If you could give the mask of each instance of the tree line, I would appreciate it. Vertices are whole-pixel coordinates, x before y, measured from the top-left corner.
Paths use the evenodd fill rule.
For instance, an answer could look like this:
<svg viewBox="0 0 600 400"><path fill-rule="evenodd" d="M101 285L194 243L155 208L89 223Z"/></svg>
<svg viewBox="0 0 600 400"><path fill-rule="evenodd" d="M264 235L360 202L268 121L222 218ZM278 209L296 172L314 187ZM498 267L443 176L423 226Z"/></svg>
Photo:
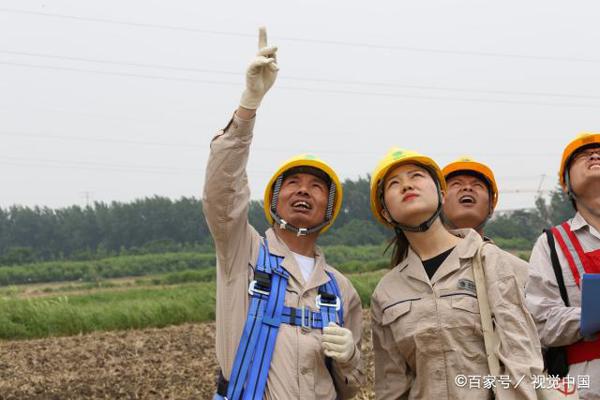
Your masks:
<svg viewBox="0 0 600 400"><path fill-rule="evenodd" d="M155 196L128 202L96 202L86 207L74 206L60 208L11 206L7 208L0 208L0 265L11 265L50 260L89 260L124 254L140 254L185 251L212 251L212 240L202 212L201 201L196 198L184 197L174 200L165 197ZM344 200L339 217L329 232L320 239L321 245L360 245L379 244L389 239L392 233L373 219L369 204L369 176L344 181ZM530 247L542 229L570 217L573 213L569 199L557 188L552 193L548 201L540 197L531 210L518 210L497 216L488 223L486 230L488 236L513 243L516 247ZM251 201L249 211L250 223L260 232L266 231L267 226L261 201Z"/></svg>

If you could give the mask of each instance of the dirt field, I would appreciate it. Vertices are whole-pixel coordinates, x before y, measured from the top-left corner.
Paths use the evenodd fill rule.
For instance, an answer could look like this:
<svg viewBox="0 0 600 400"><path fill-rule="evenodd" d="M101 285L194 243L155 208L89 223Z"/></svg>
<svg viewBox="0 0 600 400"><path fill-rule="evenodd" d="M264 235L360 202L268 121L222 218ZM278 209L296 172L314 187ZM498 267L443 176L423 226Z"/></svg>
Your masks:
<svg viewBox="0 0 600 400"><path fill-rule="evenodd" d="M45 399L212 399L217 366L214 354L214 323L201 324L191 324L161 329L99 333L71 337L24 341L0 342L0 400ZM369 381L357 399L373 399L372 391L373 365L368 317L366 312L363 347L366 357Z"/></svg>

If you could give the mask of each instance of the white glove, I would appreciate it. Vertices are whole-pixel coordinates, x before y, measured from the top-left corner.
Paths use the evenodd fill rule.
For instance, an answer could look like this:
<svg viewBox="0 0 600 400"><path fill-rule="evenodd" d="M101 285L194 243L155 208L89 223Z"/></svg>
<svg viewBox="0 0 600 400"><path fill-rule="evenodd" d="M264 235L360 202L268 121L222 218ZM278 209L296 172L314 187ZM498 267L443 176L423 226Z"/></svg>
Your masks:
<svg viewBox="0 0 600 400"><path fill-rule="evenodd" d="M348 329L341 327L331 321L328 326L323 329L322 342L322 346L324 350L324 354L328 357L330 357L336 361L343 363L348 362L354 354L355 349L355 345L352 332Z"/></svg>
<svg viewBox="0 0 600 400"><path fill-rule="evenodd" d="M255 59L250 64L246 72L246 88L243 93L240 101L240 105L245 108L253 110L257 109L267 91L271 88L275 81L277 74L278 68L276 56L277 46L267 46L266 27L259 27L259 50Z"/></svg>

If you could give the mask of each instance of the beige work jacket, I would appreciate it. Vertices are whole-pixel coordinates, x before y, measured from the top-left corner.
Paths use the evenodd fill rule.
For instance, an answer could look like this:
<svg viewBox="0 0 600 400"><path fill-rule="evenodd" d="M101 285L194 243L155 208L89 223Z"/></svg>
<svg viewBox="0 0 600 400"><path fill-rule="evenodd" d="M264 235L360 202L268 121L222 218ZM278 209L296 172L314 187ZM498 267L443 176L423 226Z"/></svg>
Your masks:
<svg viewBox="0 0 600 400"><path fill-rule="evenodd" d="M261 237L248 221L248 212L250 197L246 171L254 121L245 121L234 116L225 129L218 132L212 141L203 194L203 210L215 243L217 256L216 351L219 364L226 379L229 378L249 306L248 286L253 277L253 269L257 259ZM298 327L284 324L280 326L268 378L264 399L336 399L336 391L342 399L352 398L364 381L360 349L362 326L362 315L360 298L348 279L327 264L321 249L316 249L315 268L308 282L304 281L301 271L288 247L269 229L266 234L270 252L283 258L282 266L290 273L285 299L285 306L300 308L304 306L316 311L315 300L318 288L329 280L326 270L333 273L338 283L343 300L345 327L352 331L355 342L355 353L349 362L341 364L334 361L332 371L335 382L327 369L321 343L321 330L306 331Z"/></svg>
<svg viewBox="0 0 600 400"><path fill-rule="evenodd" d="M484 345L478 302L472 269L473 258L482 242L481 238L473 229L452 231L465 238L457 245L430 280L417 254L410 248L406 258L382 278L372 297L372 327L375 358L376 399L430 399L434 400L455 399L461 400L490 398L492 390L484 389L484 378L489 372ZM500 341L496 353L502 364L503 383L511 380L513 384L524 378L517 388L501 389L500 398L537 399L529 376L541 373L542 365L541 350L534 323L524 304L523 285L519 282L523 266L522 261L493 245L485 245L482 255L490 304ZM465 386L460 376L466 377L469 381ZM502 383L498 379L495 384L500 388Z"/></svg>

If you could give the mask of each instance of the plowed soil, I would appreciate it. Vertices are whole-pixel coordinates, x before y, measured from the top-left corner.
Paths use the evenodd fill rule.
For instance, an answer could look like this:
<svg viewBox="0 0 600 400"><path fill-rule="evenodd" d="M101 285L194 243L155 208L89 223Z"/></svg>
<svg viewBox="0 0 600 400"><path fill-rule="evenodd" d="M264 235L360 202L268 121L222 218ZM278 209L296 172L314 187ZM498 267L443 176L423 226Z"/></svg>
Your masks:
<svg viewBox="0 0 600 400"><path fill-rule="evenodd" d="M213 323L190 324L166 328L97 333L70 337L44 339L40 340L0 342L0 400L47 399L211 399L214 392L217 366L214 350L215 329ZM365 312L365 322L363 334L363 353L367 363L368 383L356 399L373 399L373 361L368 313Z"/></svg>

